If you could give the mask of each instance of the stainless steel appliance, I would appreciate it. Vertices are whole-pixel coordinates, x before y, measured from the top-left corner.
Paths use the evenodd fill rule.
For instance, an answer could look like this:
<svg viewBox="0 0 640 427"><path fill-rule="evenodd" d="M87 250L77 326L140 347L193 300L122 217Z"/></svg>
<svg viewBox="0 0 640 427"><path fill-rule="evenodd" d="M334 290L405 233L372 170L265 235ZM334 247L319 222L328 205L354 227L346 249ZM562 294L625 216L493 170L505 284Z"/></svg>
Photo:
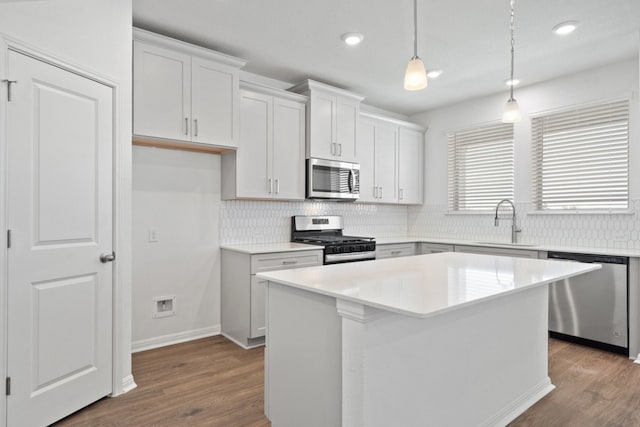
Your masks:
<svg viewBox="0 0 640 427"><path fill-rule="evenodd" d="M311 158L307 160L307 198L313 198L328 199L340 201L354 201L359 198L360 176L360 164L327 160L321 159Z"/></svg>
<svg viewBox="0 0 640 427"><path fill-rule="evenodd" d="M602 264L602 269L550 284L549 315L549 328L551 336L576 342L628 355L628 257L571 253L549 252L547 258Z"/></svg>
<svg viewBox="0 0 640 427"><path fill-rule="evenodd" d="M324 264L334 264L347 262L371 260L375 259L375 254L376 244L374 238L366 237L343 236L343 222L341 216L293 216L291 226L291 241L294 242L324 246Z"/></svg>

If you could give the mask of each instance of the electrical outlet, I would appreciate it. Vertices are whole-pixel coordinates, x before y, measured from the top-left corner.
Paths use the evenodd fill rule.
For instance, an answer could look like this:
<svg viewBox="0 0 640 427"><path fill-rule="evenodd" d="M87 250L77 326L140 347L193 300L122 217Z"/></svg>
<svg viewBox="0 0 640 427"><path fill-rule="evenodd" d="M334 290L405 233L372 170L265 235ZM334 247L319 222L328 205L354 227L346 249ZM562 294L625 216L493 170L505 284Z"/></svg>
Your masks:
<svg viewBox="0 0 640 427"><path fill-rule="evenodd" d="M159 242L159 232L157 228L149 228L148 233L148 242L151 243L155 243Z"/></svg>
<svg viewBox="0 0 640 427"><path fill-rule="evenodd" d="M154 305L153 310L153 318L156 318L172 316L176 314L176 296L161 296L153 298Z"/></svg>

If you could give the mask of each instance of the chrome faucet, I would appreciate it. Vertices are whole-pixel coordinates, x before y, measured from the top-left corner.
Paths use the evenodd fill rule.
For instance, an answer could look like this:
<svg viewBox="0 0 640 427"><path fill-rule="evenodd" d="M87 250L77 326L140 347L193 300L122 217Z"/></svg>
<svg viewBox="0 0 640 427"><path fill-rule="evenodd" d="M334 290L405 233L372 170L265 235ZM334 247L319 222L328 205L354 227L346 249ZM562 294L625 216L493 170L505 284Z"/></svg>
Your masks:
<svg viewBox="0 0 640 427"><path fill-rule="evenodd" d="M511 205L512 209L512 222L511 243L513 244L517 243L517 233L523 231L517 227L516 222L516 210L515 206L511 201L507 199L503 199L498 203L496 207L495 214L494 224L496 227L499 225L498 210L502 203L507 203Z"/></svg>

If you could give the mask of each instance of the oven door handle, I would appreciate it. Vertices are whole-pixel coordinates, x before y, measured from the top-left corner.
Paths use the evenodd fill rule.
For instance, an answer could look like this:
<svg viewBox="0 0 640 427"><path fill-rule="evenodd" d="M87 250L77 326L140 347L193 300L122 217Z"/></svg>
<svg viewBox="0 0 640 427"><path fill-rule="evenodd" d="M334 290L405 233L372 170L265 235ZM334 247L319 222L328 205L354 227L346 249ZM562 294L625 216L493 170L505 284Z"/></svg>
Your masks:
<svg viewBox="0 0 640 427"><path fill-rule="evenodd" d="M365 252L357 252L345 254L329 254L325 255L325 263L339 262L350 261L371 260L375 259L375 255L376 255L375 251L367 251Z"/></svg>

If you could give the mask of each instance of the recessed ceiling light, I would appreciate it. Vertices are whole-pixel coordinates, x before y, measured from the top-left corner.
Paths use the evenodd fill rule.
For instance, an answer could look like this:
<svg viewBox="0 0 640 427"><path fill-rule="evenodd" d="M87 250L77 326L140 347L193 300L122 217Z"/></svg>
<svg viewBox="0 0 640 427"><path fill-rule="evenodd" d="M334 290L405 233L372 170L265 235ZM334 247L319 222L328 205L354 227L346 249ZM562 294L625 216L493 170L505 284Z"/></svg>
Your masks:
<svg viewBox="0 0 640 427"><path fill-rule="evenodd" d="M433 70L429 70L427 73L427 77L434 79L435 79L442 75L443 71L444 70L439 69L435 69Z"/></svg>
<svg viewBox="0 0 640 427"><path fill-rule="evenodd" d="M576 21L566 21L554 26L552 30L558 35L566 35L572 33L577 28L578 22Z"/></svg>
<svg viewBox="0 0 640 427"><path fill-rule="evenodd" d="M508 86L517 86L520 82L520 80L516 78L512 79L505 80L505 84Z"/></svg>
<svg viewBox="0 0 640 427"><path fill-rule="evenodd" d="M344 33L341 38L348 45L352 46L357 45L364 39L363 35L359 33Z"/></svg>

